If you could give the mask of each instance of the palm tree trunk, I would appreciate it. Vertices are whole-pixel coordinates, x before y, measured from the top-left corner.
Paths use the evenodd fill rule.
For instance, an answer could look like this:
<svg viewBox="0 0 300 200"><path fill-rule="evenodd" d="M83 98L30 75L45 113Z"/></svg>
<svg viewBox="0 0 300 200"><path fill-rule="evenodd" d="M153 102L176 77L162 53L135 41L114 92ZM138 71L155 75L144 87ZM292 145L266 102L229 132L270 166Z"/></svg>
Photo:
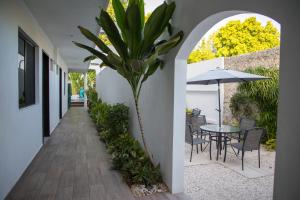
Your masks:
<svg viewBox="0 0 300 200"><path fill-rule="evenodd" d="M138 98L134 98L135 102L136 111L138 119L140 131L141 135L144 148L147 155L153 164L154 164L153 161L152 156L149 151L146 143L144 135L144 131L142 121L140 112L138 102Z"/></svg>

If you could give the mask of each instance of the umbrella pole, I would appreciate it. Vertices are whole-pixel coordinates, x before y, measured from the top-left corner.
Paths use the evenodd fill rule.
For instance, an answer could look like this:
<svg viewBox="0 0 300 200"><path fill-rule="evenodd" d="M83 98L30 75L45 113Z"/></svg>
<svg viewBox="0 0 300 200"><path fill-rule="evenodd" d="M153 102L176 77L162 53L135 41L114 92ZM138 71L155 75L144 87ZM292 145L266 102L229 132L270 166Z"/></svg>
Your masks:
<svg viewBox="0 0 300 200"><path fill-rule="evenodd" d="M218 81L218 100L219 110L218 108L219 116L219 127L221 127L221 110L220 95L220 80L216 80Z"/></svg>

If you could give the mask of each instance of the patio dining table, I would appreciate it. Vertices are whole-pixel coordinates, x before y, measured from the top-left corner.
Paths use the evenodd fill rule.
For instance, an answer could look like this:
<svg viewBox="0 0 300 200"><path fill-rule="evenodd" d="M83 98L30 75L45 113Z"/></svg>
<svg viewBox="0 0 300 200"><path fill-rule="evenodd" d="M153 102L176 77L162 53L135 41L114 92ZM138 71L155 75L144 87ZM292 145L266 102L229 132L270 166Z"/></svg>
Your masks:
<svg viewBox="0 0 300 200"><path fill-rule="evenodd" d="M200 130L206 132L207 132L210 134L215 133L217 138L217 155L216 159L217 161L222 150L222 136L227 136L225 135L231 134L240 133L240 130L241 131L239 127L228 125L223 125L219 126L218 124L206 124L208 125L204 125L200 126Z"/></svg>

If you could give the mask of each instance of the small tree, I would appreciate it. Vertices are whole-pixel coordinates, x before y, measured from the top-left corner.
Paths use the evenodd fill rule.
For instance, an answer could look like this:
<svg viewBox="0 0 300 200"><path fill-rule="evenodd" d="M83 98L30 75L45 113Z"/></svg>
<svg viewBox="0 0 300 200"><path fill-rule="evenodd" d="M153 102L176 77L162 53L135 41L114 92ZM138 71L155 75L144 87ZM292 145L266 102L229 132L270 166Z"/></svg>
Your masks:
<svg viewBox="0 0 300 200"><path fill-rule="evenodd" d="M238 88L238 92L231 98L231 103L230 107L234 116L236 117L243 116L247 116L256 117L259 126L266 128L268 133L265 137L265 141L267 140L276 139L277 123L277 110L278 106L279 84L279 68L268 68L258 67L256 68L250 68L245 71L249 73L260 75L271 78L265 81L261 81L249 82L241 83Z"/></svg>
<svg viewBox="0 0 300 200"><path fill-rule="evenodd" d="M201 45L197 48L192 51L188 60L188 63L193 63L218 57L226 57L259 51L268 49L276 47L280 45L280 34L274 25L270 21L264 26L254 17L248 17L245 21L235 20L230 21L225 25L208 37L208 39L202 39Z"/></svg>
<svg viewBox="0 0 300 200"><path fill-rule="evenodd" d="M250 17L244 21L236 20L228 22L225 26L221 28L214 34L212 38L217 57L228 57L236 55L258 51L272 48L276 47L280 45L280 34L270 21L265 25L267 26L262 26L260 22L256 20L256 17Z"/></svg>
<svg viewBox="0 0 300 200"><path fill-rule="evenodd" d="M188 60L188 64L198 62L203 60L207 60L215 58L216 56L214 52L212 50L211 44L209 44L206 40L202 40L201 44L197 49L193 50L189 56Z"/></svg>
<svg viewBox="0 0 300 200"><path fill-rule="evenodd" d="M79 47L88 50L92 55L86 58L85 61L92 60L96 57L102 60L102 66L106 66L116 71L127 80L132 90L136 109L142 141L146 153L152 161L152 157L149 151L145 140L144 133L139 105L139 99L141 90L144 82L160 68L163 69L164 63L160 58L160 56L168 53L173 48L179 44L183 36L183 32L181 31L166 40L157 41L160 36L168 29L170 34L172 30L169 22L175 9L175 2L168 4L165 2L154 10L147 21L145 21L144 4L144 0L129 0L128 7L125 9L120 0L112 0L113 9L115 14L117 26L111 17L105 10L101 10L100 17L95 19L106 34L109 40L116 51L115 53L98 37L88 30L79 26L81 33L95 44L102 51L99 51L86 45L74 42Z"/></svg>

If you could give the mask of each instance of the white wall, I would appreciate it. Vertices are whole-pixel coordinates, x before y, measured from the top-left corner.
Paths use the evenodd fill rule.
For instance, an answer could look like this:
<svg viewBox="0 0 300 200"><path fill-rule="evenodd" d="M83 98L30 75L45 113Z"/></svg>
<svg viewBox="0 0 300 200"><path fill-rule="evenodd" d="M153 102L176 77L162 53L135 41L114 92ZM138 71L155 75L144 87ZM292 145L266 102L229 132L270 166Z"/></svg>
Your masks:
<svg viewBox="0 0 300 200"><path fill-rule="evenodd" d="M57 63L56 65L52 59L49 65L53 65L53 70L51 71L50 69L49 74L49 97L50 97L49 102L50 108L49 106L50 114L50 133L52 133L60 121L59 116L59 69L60 67ZM63 68L62 69L62 92L61 90L62 96L62 115L64 115L67 111L67 102L68 104L67 97L67 70ZM64 91L64 73L66 73L66 78L65 83L66 81L65 90L65 94Z"/></svg>
<svg viewBox="0 0 300 200"><path fill-rule="evenodd" d="M177 9L173 21L176 28L185 32L185 42L180 46L174 63L175 55L169 56L166 67L173 69L174 77L174 83L171 83L173 88L174 96L173 102L174 108L174 121L168 122L173 124L173 143L172 148L173 156L178 155L180 158L173 159L172 168L173 172L172 191L177 192L183 191L183 172L182 168L184 143L184 113L185 101L184 97L185 91L182 86L185 80L181 77L186 75L185 61L192 50L202 36L215 24L226 17L245 12L240 11L259 13L272 18L281 24L281 28L280 85L279 109L278 118L277 145L274 193L274 199L284 200L295 199L300 199L299 184L300 186L300 175L299 170L300 166L299 149L300 134L299 134L300 90L299 67L300 59L298 50L300 43L299 39L300 29L299 24L300 13L298 12L299 2L291 0L285 1L276 0L268 1L253 0L251 1L229 0L225 1L219 0L213 0L208 2L203 0L187 0L183 1L179 0L175 0L177 4ZM165 76L161 81L168 80ZM166 94L166 98L173 93ZM170 102L169 98L164 100Z"/></svg>
<svg viewBox="0 0 300 200"><path fill-rule="evenodd" d="M49 74L49 98L50 96L49 102L50 108L49 106L50 114L50 132L52 132L55 128L56 126L59 122L59 68L57 74L56 69L57 71L56 67L57 65L52 62L51 60L50 65L53 65L53 70L51 71L50 69Z"/></svg>
<svg viewBox="0 0 300 200"><path fill-rule="evenodd" d="M218 88L216 84L214 85L186 85L186 105L188 109L197 108L201 109L201 114L205 115L208 122L211 123L218 123L219 115L216 110L218 107ZM204 73L217 67L224 68L224 58L218 58L210 60L202 61L197 63L187 64L187 79L188 80L196 76ZM221 104L221 108L223 108L224 96L224 88L222 83L220 89ZM223 116L223 109L221 109L221 116Z"/></svg>
<svg viewBox="0 0 300 200"><path fill-rule="evenodd" d="M42 49L49 54L50 58L57 58L57 52L46 35L38 24L22 1L14 0L2 0L0 3L0 63L0 92L1 96L0 107L0 200L4 198L22 174L42 145L42 55ZM37 44L40 48L36 48L36 103L25 108L19 109L18 96L18 66L17 62L18 50L18 27L22 28ZM54 60L67 72L67 67L61 59ZM53 115L54 107L52 110L53 98L51 101L51 116ZM54 79L51 77L51 84ZM55 125L56 120L51 126Z"/></svg>
<svg viewBox="0 0 300 200"><path fill-rule="evenodd" d="M142 119L144 124L145 136L148 147L152 153L156 162L160 164L164 177L167 183L171 183L171 172L170 163L172 162L172 158L168 153L165 147L170 145L172 138L168 136L171 131L171 127L170 124L166 123L172 117L172 113L167 111L172 109L171 102L165 101L164 97L170 90L165 83L160 81L160 78L166 76L167 71L159 71L146 82L141 93L140 104ZM132 93L128 84L125 79L109 68L105 68L97 75L96 84L96 88L102 100L111 104L120 103L125 103L130 109L130 131L134 136L140 140L140 134L137 121Z"/></svg>
<svg viewBox="0 0 300 200"><path fill-rule="evenodd" d="M185 111L186 103L185 99L186 85L186 60L189 54L202 36L215 24L226 17L247 12L247 11L262 14L272 18L280 23L282 28L281 33L280 86L280 97L279 108L277 153L275 175L275 183L274 198L282 200L289 199L300 199L300 194L298 190L300 183L299 175L300 159L298 154L300 137L298 124L300 109L299 105L300 99L300 87L299 70L300 56L298 55L300 30L299 25L300 14L298 10L299 6L298 1L290 0L285 1L277 0L268 1L254 0L250 1L230 0L213 0L209 1L199 0L174 0L177 4L176 10L172 22L176 30L183 30L185 34L185 42L179 47L168 55L165 60L165 68L157 73L147 81L142 93L141 106L147 141L150 145L150 149L154 154L155 159L161 163L164 179L172 192L183 192L184 131ZM124 86L115 86L124 83L108 81L101 82L100 89L104 87L115 94L109 97L122 102L124 98L128 102L129 91L120 91ZM132 126L135 134L137 133L136 122Z"/></svg>

